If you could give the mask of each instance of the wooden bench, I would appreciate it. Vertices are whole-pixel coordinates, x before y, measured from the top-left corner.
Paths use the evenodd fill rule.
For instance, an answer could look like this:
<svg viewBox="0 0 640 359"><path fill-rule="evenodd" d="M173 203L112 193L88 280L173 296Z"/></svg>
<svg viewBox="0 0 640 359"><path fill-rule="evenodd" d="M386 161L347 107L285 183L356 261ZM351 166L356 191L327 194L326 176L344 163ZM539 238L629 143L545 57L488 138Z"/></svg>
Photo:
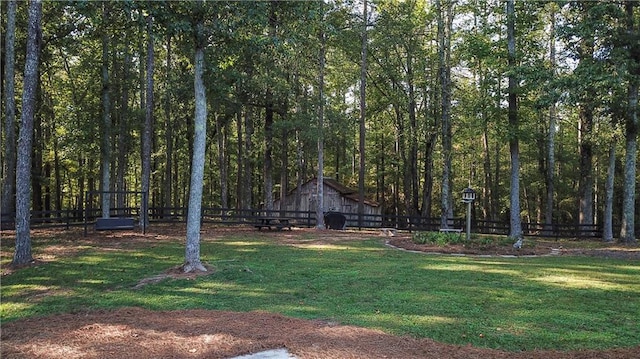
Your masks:
<svg viewBox="0 0 640 359"><path fill-rule="evenodd" d="M134 218L122 217L112 217L108 218L96 218L95 229L98 230L114 230L135 229L135 222Z"/></svg>
<svg viewBox="0 0 640 359"><path fill-rule="evenodd" d="M281 230L287 228L291 231L291 224L289 218L279 217L260 217L258 223L254 224L254 227L261 231L262 228L273 229Z"/></svg>

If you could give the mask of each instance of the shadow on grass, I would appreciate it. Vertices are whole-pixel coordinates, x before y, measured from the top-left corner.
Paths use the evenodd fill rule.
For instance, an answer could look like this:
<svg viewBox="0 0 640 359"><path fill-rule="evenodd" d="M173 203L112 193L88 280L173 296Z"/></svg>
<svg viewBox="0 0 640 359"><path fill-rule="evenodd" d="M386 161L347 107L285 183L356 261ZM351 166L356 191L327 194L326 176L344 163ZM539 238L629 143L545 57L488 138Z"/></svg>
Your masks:
<svg viewBox="0 0 640 359"><path fill-rule="evenodd" d="M322 319L383 330L389 333L429 338L447 343L504 349L514 351L538 349L597 349L634 346L640 344L640 329L637 325L640 311L640 267L628 261L581 257L512 258L486 258L431 256L395 251L384 247L378 240L290 246L277 245L262 239L232 237L228 240L204 241L201 247L202 259L215 269L211 275L192 279L167 279L133 290L140 280L160 273L180 263L184 255L182 243L166 241L119 250L85 249L74 255L17 272L2 279L2 322L43 314L135 306L156 310L209 309L247 312L258 310L309 319Z"/></svg>

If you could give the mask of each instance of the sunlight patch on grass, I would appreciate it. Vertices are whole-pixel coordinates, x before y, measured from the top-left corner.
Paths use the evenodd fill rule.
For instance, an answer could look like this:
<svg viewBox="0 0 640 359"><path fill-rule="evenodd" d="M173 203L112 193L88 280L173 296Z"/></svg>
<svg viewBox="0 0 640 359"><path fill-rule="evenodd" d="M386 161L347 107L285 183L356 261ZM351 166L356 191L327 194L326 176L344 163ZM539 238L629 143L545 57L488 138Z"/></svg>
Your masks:
<svg viewBox="0 0 640 359"><path fill-rule="evenodd" d="M532 278L532 280L547 284L556 285L565 288L595 289L607 289L624 290L628 289L627 287L616 283L612 283L593 278L584 277L580 277L573 275L561 275L558 274L554 275L549 275L537 278Z"/></svg>
<svg viewBox="0 0 640 359"><path fill-rule="evenodd" d="M6 297L11 296L33 296L41 293L59 290L60 288L56 286L50 286L35 284L17 284L13 285L2 285L2 296L6 298Z"/></svg>
<svg viewBox="0 0 640 359"><path fill-rule="evenodd" d="M351 249L348 247L343 245L333 244L321 244L315 243L317 244L300 244L294 245L295 247L300 248L318 250L342 250Z"/></svg>
<svg viewBox="0 0 640 359"><path fill-rule="evenodd" d="M428 265L421 268L428 270L449 271L464 271L476 273L489 273L514 276L519 276L522 274L520 270L513 269L514 267L513 265L507 268L508 267L501 268L489 266L485 262L476 264L474 263L463 263L459 261L455 264L450 264ZM503 264L502 262L497 264Z"/></svg>
<svg viewBox="0 0 640 359"><path fill-rule="evenodd" d="M262 246L267 245L263 242L257 241L250 241L246 240L248 241L226 241L225 240L224 245L235 246L243 247L252 246Z"/></svg>
<svg viewBox="0 0 640 359"><path fill-rule="evenodd" d="M30 303L22 302L16 302L3 300L0 304L0 312L4 313L22 311L26 311L33 307L35 305Z"/></svg>

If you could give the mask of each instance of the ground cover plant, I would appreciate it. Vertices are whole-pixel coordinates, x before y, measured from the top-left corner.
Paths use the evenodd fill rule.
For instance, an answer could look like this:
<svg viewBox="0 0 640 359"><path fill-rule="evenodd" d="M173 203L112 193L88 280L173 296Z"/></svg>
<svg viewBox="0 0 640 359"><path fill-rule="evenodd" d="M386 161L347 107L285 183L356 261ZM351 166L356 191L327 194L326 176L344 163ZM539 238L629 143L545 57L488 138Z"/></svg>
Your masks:
<svg viewBox="0 0 640 359"><path fill-rule="evenodd" d="M300 357L401 357L423 357L442 349L450 357L496 357L513 355L556 357L592 356L633 357L640 353L640 267L634 247L627 258L557 255L526 257L428 255L410 252L385 245L386 239L375 233L302 230L260 233L251 229L203 229L202 256L211 271L202 276L180 276L175 269L184 255L183 232L166 229L143 236L137 233L91 234L87 239L72 231L34 234L34 252L39 264L10 272L6 266L10 259L11 241L3 235L1 263L3 267L1 315L3 352L20 357L34 356L34 348L44 346L43 333L83 333L103 327L96 323L110 322L121 331L110 337L128 338L140 346L142 334L125 332L123 328L152 326L157 339L159 318L163 318L163 328L174 334L184 324L193 338L203 320L219 320L209 325L208 349L171 349L174 357L226 357L265 346L287 346ZM323 337L327 343L358 337L333 355L316 335L309 345L302 345L310 336L302 336L303 328L316 332L333 330L342 333ZM241 325L233 339L227 339L225 345L210 346L224 325ZM263 331L243 343L250 322ZM87 336L88 345L95 354L97 337ZM144 347L158 350L174 344ZM64 357L48 352L39 357ZM390 241L397 245L411 236ZM38 340L27 337L36 329ZM363 349L363 343L371 343L371 348Z"/></svg>

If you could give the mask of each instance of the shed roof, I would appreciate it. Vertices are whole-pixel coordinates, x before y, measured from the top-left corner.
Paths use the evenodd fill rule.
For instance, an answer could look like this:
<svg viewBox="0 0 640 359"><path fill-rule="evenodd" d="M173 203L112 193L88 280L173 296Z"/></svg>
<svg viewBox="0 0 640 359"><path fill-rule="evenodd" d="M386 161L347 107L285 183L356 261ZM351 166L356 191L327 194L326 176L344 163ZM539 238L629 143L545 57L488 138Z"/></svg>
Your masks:
<svg viewBox="0 0 640 359"><path fill-rule="evenodd" d="M331 187L343 196L355 202L359 202L359 195L357 190L348 187L333 178L329 177L323 177L323 183L327 186ZM374 207L378 207L379 203L375 201L365 198L364 203L370 206ZM318 179L315 177L305 183L305 185Z"/></svg>

